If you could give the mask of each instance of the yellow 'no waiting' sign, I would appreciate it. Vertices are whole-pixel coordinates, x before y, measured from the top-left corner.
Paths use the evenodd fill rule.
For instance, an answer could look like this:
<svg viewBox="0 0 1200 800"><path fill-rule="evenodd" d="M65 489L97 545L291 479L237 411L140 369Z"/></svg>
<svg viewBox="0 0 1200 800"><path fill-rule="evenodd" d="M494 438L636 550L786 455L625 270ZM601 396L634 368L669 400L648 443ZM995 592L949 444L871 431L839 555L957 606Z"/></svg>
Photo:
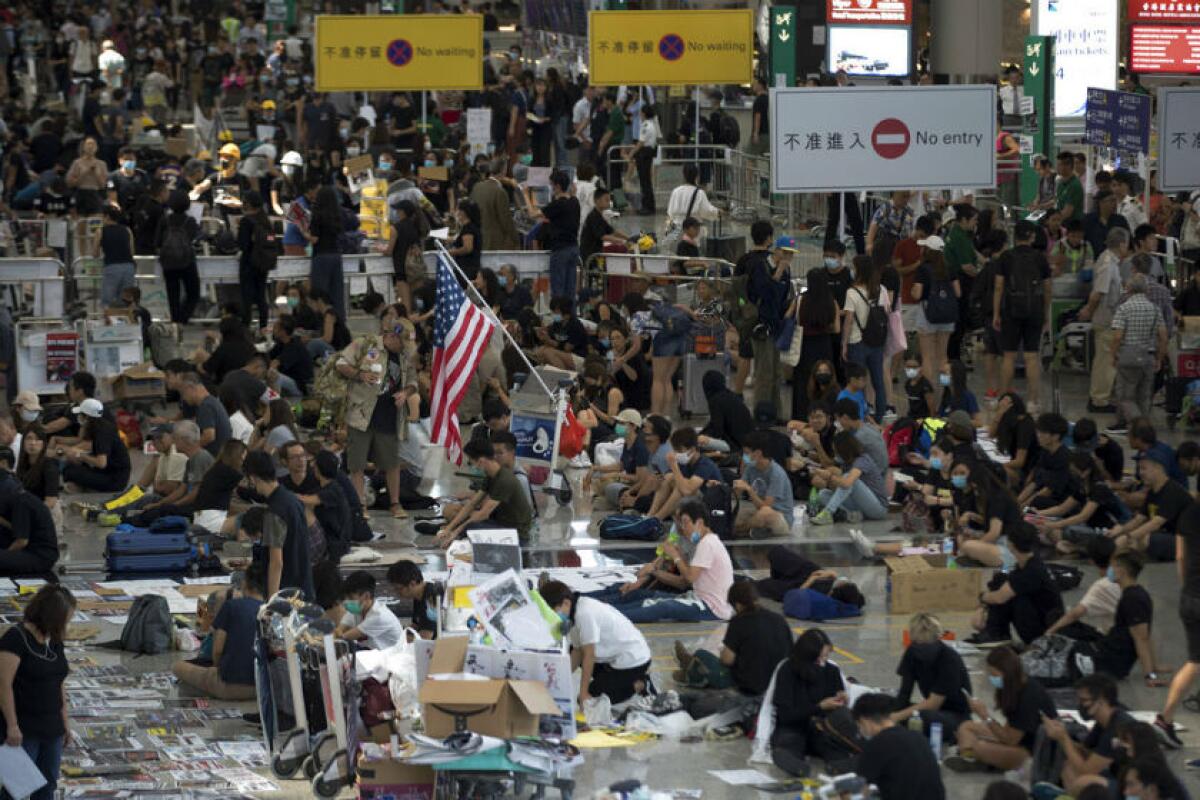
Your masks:
<svg viewBox="0 0 1200 800"><path fill-rule="evenodd" d="M752 80L753 40L753 11L749 9L727 10L661 11L594 11L589 13L589 83L600 86L625 85L680 85L714 83L748 83Z"/></svg>
<svg viewBox="0 0 1200 800"><path fill-rule="evenodd" d="M316 90L322 92L349 91L446 90L477 90L482 88L483 30L482 15L320 15L316 17L314 50Z"/></svg>

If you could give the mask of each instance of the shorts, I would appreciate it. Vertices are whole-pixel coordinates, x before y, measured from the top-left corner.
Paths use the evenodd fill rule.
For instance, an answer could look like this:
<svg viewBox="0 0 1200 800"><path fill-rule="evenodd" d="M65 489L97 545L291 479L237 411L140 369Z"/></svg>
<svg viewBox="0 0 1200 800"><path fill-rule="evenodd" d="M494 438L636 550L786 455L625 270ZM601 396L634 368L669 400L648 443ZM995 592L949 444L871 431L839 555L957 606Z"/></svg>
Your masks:
<svg viewBox="0 0 1200 800"><path fill-rule="evenodd" d="M917 321L916 328L919 333L923 334L946 333L953 333L957 323L930 323L926 318L923 305L917 305Z"/></svg>
<svg viewBox="0 0 1200 800"><path fill-rule="evenodd" d="M1191 595L1185 592L1180 594L1179 607L1179 613L1185 632L1187 648L1187 660L1192 663L1200 663L1200 596Z"/></svg>
<svg viewBox="0 0 1200 800"><path fill-rule="evenodd" d="M918 330L919 323L923 316L920 304L914 303L902 304L900 311L903 329L907 332Z"/></svg>
<svg viewBox="0 0 1200 800"><path fill-rule="evenodd" d="M651 353L653 357L681 357L687 353L688 347L688 336L668 336L661 332L653 338Z"/></svg>
<svg viewBox="0 0 1200 800"><path fill-rule="evenodd" d="M1010 547L1006 536L1002 536L997 542L998 547L1000 551L1002 561L1001 568L1005 572L1011 572L1017 565L1017 561Z"/></svg>
<svg viewBox="0 0 1200 800"><path fill-rule="evenodd" d="M995 330L989 323L983 329L982 341L985 355L998 356L1004 354L1001 345L1000 333Z"/></svg>
<svg viewBox="0 0 1200 800"><path fill-rule="evenodd" d="M1027 354L1039 354L1040 350L1043 322L1040 317L1020 320L1003 317L1001 326L1000 343L1005 353L1015 353L1023 350Z"/></svg>
<svg viewBox="0 0 1200 800"><path fill-rule="evenodd" d="M1177 537L1172 534L1161 531L1156 531L1151 533L1147 541L1146 552L1147 559L1157 562L1175 562Z"/></svg>
<svg viewBox="0 0 1200 800"><path fill-rule="evenodd" d="M397 438L395 433L383 433L375 431L361 431L351 428L348 432L347 459L347 469L349 473L363 472L369 460L377 469L386 471L394 468L398 465L397 450Z"/></svg>

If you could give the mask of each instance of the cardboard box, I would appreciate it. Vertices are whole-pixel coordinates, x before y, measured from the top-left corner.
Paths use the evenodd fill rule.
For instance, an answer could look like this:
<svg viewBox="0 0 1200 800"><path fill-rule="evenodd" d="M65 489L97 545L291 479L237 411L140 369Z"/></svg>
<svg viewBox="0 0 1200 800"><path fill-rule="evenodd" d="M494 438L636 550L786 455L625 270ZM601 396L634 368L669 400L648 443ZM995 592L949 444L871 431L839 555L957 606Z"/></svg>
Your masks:
<svg viewBox="0 0 1200 800"><path fill-rule="evenodd" d="M360 758L357 765L358 797L362 800L433 800L436 775L432 767L425 765L414 765L391 759L368 761Z"/></svg>
<svg viewBox="0 0 1200 800"><path fill-rule="evenodd" d="M126 370L113 380L113 391L115 399L122 400L141 398L156 398L165 397L165 373L155 368L151 365L141 365Z"/></svg>
<svg viewBox="0 0 1200 800"><path fill-rule="evenodd" d="M422 704L425 733L436 738L446 737L455 731L456 714L466 714L466 727L471 731L504 739L538 735L540 714L558 715L560 710L547 690L539 681L519 680L469 680L459 679L443 680L427 678L420 688L418 698ZM449 637L437 640L430 664L428 675L462 673L468 644L467 637Z"/></svg>
<svg viewBox="0 0 1200 800"><path fill-rule="evenodd" d="M889 612L899 614L910 614L919 612L972 611L979 607L978 597L983 588L985 570L947 567L948 555L925 555L924 556L890 557L884 559L888 572L889 596Z"/></svg>

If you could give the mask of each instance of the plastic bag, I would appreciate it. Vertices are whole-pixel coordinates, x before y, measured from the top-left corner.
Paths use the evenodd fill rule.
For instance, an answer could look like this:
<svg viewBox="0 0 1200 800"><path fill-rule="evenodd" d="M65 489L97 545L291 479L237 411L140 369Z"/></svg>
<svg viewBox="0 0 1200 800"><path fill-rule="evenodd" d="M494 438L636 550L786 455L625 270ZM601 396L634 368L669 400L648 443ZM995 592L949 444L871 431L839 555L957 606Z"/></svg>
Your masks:
<svg viewBox="0 0 1200 800"><path fill-rule="evenodd" d="M611 702L607 695L602 695L591 697L585 702L582 710L587 724L592 727L611 724L613 720Z"/></svg>

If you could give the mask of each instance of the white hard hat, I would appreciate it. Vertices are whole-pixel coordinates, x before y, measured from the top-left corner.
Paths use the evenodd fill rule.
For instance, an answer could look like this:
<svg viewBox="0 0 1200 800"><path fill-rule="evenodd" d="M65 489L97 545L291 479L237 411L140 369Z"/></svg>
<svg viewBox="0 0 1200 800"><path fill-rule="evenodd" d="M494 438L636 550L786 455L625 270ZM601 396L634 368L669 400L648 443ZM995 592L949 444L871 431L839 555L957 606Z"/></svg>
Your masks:
<svg viewBox="0 0 1200 800"><path fill-rule="evenodd" d="M298 152L293 150L284 154L280 162L282 165L303 166L303 157Z"/></svg>

